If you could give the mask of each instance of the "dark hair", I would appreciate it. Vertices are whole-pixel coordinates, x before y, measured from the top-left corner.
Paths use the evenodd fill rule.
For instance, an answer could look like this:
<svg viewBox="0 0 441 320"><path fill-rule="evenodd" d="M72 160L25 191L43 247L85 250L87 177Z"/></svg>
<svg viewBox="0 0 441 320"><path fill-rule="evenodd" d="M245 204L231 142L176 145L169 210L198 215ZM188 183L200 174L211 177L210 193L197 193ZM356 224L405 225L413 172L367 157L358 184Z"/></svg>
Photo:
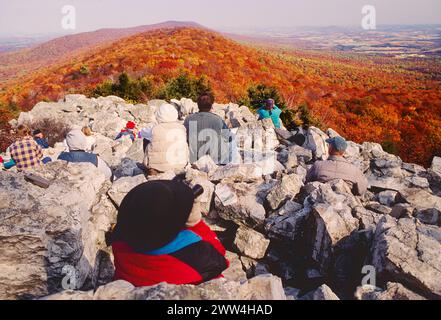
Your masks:
<svg viewBox="0 0 441 320"><path fill-rule="evenodd" d="M207 111L211 110L214 103L214 97L211 93L207 92L207 93L202 94L198 99L197 103L200 111Z"/></svg>
<svg viewBox="0 0 441 320"><path fill-rule="evenodd" d="M19 125L17 128L17 134L20 138L21 137L29 136L31 132L28 126L24 125Z"/></svg>
<svg viewBox="0 0 441 320"><path fill-rule="evenodd" d="M37 130L34 130L32 134L35 136L35 135L40 134L43 132L39 129L35 129Z"/></svg>

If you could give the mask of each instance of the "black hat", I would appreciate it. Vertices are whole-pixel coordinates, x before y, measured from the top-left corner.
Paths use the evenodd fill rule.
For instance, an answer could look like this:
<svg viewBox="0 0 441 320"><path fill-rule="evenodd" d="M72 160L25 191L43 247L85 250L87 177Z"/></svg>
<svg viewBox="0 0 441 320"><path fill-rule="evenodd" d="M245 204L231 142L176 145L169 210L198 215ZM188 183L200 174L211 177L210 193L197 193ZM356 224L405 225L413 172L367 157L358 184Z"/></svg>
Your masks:
<svg viewBox="0 0 441 320"><path fill-rule="evenodd" d="M192 210L195 197L192 189L184 183L179 181L151 181L138 186L129 192L122 202L119 209L117 223L112 241L121 241L125 242L137 251L146 252L158 249L173 241L184 228Z"/></svg>

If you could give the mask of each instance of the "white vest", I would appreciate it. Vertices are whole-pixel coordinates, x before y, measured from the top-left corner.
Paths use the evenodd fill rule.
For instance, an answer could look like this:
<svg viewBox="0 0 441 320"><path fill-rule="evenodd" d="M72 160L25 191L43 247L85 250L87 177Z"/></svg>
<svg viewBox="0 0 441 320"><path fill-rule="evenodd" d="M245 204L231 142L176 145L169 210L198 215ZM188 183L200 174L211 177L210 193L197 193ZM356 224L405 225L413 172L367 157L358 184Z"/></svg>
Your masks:
<svg viewBox="0 0 441 320"><path fill-rule="evenodd" d="M185 127L179 123L175 122L170 123L161 123L155 126L152 130L152 138L151 142L148 146L145 157L144 164L147 167L162 172L172 171L177 172L184 170L188 163L189 159L189 150L187 142L187 136Z"/></svg>

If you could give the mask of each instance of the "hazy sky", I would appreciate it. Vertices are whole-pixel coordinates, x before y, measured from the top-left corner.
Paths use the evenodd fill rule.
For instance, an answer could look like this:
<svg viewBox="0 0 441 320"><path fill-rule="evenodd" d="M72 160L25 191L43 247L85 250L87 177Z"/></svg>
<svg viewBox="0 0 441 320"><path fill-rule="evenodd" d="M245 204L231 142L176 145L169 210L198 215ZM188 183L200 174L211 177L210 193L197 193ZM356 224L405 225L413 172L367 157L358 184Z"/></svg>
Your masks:
<svg viewBox="0 0 441 320"><path fill-rule="evenodd" d="M124 27L150 24L170 20L188 20L195 21L212 28L238 27L303 26L352 25L360 25L362 6L368 4L377 7L377 24L432 24L441 23L441 0L265 0L110 0L0 0L0 34L66 33L61 27L62 14L60 9L65 5L75 5L77 16L77 28L75 32L94 30L105 27Z"/></svg>

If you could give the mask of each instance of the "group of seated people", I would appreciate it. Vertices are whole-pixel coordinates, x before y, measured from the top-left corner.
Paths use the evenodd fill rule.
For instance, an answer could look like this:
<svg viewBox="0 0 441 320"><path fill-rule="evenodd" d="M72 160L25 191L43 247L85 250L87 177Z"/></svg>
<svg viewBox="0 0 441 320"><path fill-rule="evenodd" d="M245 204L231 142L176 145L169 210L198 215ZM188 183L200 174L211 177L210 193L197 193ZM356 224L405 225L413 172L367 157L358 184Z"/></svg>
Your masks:
<svg viewBox="0 0 441 320"><path fill-rule="evenodd" d="M225 249L215 234L202 220L203 213L198 206L193 204L200 194L185 183L183 179L176 178L171 181L150 181L140 185L129 192L120 205L116 224L106 237L107 242L113 248L116 280L125 280L138 287L154 285L163 282L171 284L197 284L223 276L222 272L228 268L229 262L225 257ZM197 100L200 112L187 117L183 124L179 121L179 114L175 107L169 104L161 105L156 112L157 123L137 132L135 123L129 122L116 138L116 141L128 135L133 142L139 138L144 140L145 159L144 163L149 175L156 175L164 172L173 171L178 174L183 172L188 163L193 163L208 153L218 165L227 164L231 158L231 148L223 148L232 142L231 134L224 120L212 112L214 100L212 94L204 94ZM317 161L307 173L306 182L327 182L340 178L352 185L354 194L363 195L367 190L367 181L362 172L343 157L349 144L340 136L328 140L330 157L325 161ZM94 141L90 128L72 129L67 135L65 141L67 149L59 155L58 160L76 163L84 162L93 164L110 179L113 172L100 157L92 152ZM20 172L41 164L43 156L42 148L49 147L40 130L35 132L33 137L26 126L19 126L17 130L18 139L10 148L10 154ZM276 128L284 128L280 118L281 111L270 99L259 112L259 119L271 118Z"/></svg>
<svg viewBox="0 0 441 320"><path fill-rule="evenodd" d="M45 164L52 161L51 158L43 156L43 149L48 149L49 145L47 141L44 137L42 131L38 129L33 131L31 136L31 130L25 125L20 125L17 129L17 140L6 149L10 159L7 162L0 158L0 162L2 162L5 169L10 169L16 166L18 171L22 171L33 168L41 164Z"/></svg>

